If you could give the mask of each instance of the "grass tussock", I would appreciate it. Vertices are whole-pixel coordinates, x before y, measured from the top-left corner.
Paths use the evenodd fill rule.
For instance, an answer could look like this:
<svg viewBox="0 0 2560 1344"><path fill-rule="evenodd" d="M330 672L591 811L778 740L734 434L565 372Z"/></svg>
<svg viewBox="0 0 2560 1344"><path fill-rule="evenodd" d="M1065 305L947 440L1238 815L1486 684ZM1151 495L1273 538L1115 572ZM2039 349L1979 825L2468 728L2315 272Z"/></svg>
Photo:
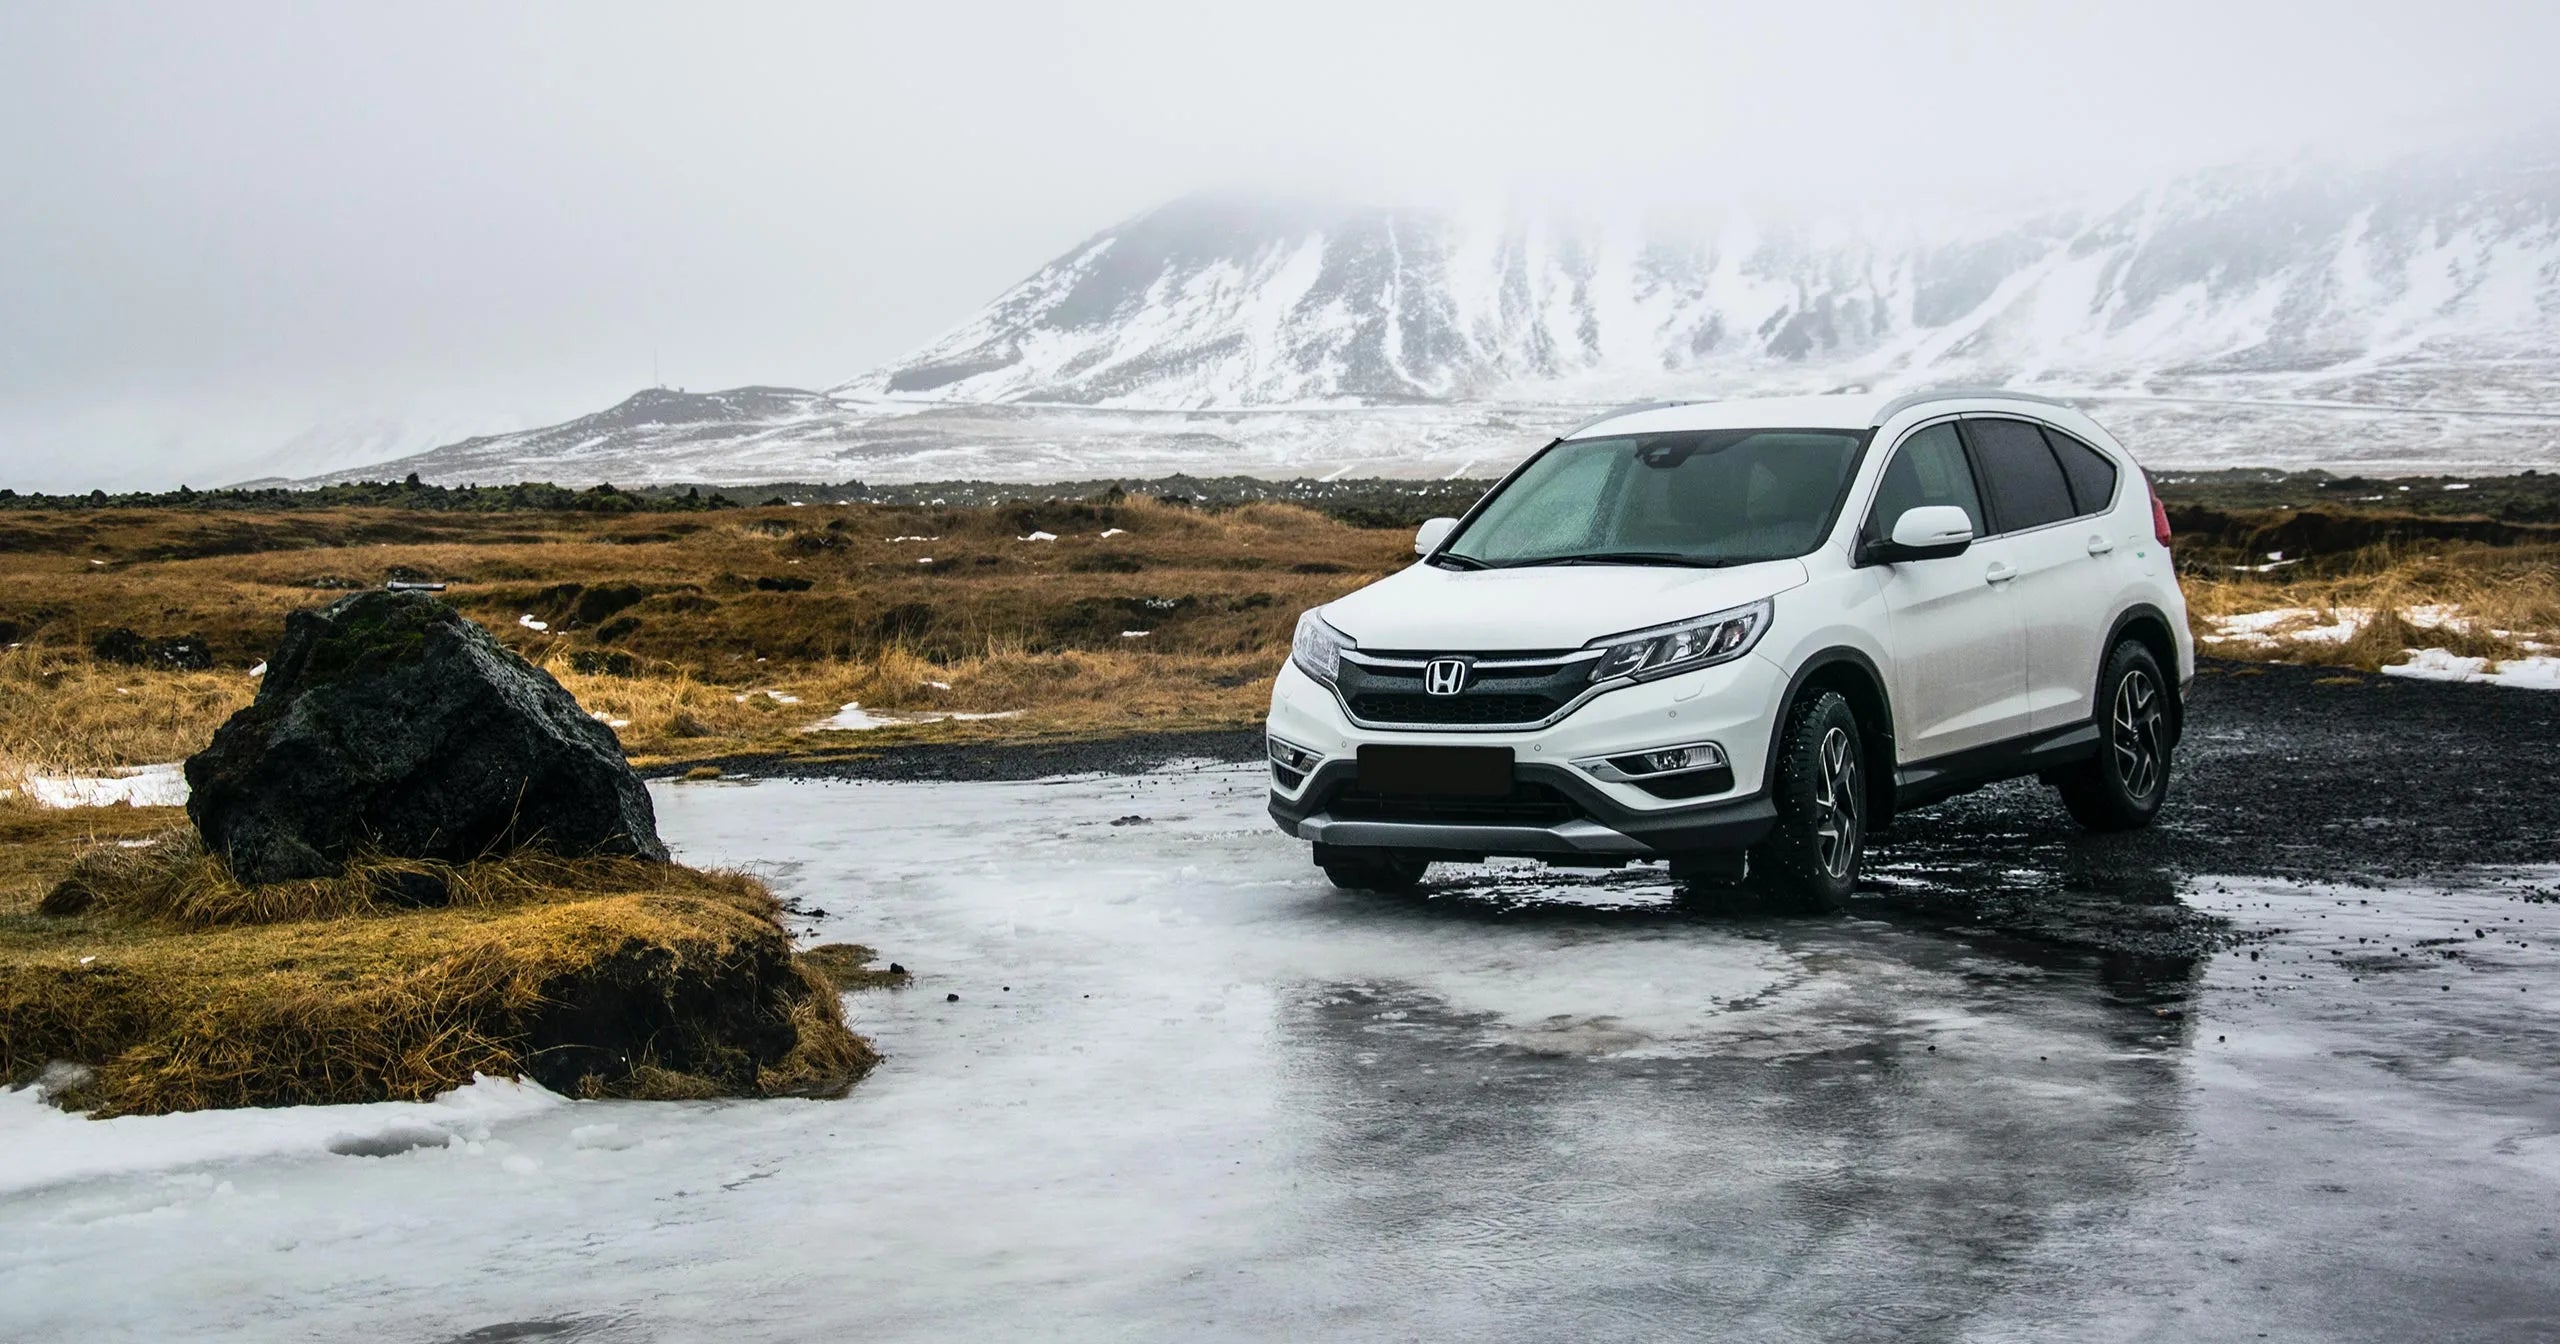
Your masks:
<svg viewBox="0 0 2560 1344"><path fill-rule="evenodd" d="M64 1101L99 1116L223 1107L427 1098L484 1074L532 1077L570 1095L634 1097L839 1094L877 1061L871 1048L843 1024L835 981L792 955L773 895L749 876L622 860L572 860L532 853L460 866L358 862L344 878L273 896L232 882L182 834L78 855L101 828L95 819L0 810L0 830L41 857L0 873L0 1078L22 1082L58 1060L87 1067ZM452 901L434 908L407 908L384 893L417 868L437 868ZM124 813L104 830L167 831L173 810L91 809Z"/></svg>

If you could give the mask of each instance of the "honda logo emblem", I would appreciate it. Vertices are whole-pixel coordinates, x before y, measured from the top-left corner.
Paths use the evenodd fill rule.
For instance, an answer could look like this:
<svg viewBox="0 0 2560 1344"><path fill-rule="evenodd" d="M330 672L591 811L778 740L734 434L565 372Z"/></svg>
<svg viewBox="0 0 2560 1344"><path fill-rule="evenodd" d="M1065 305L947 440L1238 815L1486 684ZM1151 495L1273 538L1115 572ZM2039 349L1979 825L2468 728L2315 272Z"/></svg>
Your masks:
<svg viewBox="0 0 2560 1344"><path fill-rule="evenodd" d="M1458 658L1437 658L1426 663L1423 674L1423 686L1426 693L1435 696L1452 696L1460 693L1466 686L1469 669L1468 661Z"/></svg>

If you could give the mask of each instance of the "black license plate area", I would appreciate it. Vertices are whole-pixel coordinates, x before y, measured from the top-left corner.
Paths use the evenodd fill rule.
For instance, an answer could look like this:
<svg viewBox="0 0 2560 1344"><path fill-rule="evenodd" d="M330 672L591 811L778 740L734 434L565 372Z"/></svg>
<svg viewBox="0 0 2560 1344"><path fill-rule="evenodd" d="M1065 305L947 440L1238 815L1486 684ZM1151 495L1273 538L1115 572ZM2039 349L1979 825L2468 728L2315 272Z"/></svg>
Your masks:
<svg viewBox="0 0 2560 1344"><path fill-rule="evenodd" d="M1460 797L1502 797L1512 793L1514 754L1509 747L1362 745L1357 752L1357 786L1364 791L1390 795Z"/></svg>

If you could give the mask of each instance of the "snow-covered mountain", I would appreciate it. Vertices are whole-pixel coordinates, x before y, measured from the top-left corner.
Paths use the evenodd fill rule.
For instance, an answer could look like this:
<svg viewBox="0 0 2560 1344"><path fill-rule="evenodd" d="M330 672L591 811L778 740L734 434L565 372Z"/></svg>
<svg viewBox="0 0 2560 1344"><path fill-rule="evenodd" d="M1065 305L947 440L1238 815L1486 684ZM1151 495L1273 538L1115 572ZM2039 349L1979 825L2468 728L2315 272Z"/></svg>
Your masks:
<svg viewBox="0 0 2560 1344"><path fill-rule="evenodd" d="M2218 169L2093 205L1963 217L1880 211L1820 218L1727 209L1606 215L1547 206L1465 210L1364 207L1228 194L1186 196L1085 240L915 355L821 393L765 387L697 395L657 390L560 426L470 440L332 479L414 470L435 480L1050 479L1167 471L1423 474L1495 470L1592 406L1643 397L1728 396L1832 387L2003 384L2080 397L2155 463L2485 468L2560 458L2560 145L2547 143L2357 169Z"/></svg>
<svg viewBox="0 0 2560 1344"><path fill-rule="evenodd" d="M2560 353L2560 159L2396 166L2353 174L2216 172L2096 207L1928 223L1901 216L1789 221L1749 214L1578 216L1555 210L1442 211L1340 208L1212 195L1183 198L1087 240L917 355L837 389L863 395L1192 407L1533 395L1562 388L1660 392L1665 386L1788 385L1919 377L2134 387L2153 377L2358 370L2419 355L2467 359Z"/></svg>

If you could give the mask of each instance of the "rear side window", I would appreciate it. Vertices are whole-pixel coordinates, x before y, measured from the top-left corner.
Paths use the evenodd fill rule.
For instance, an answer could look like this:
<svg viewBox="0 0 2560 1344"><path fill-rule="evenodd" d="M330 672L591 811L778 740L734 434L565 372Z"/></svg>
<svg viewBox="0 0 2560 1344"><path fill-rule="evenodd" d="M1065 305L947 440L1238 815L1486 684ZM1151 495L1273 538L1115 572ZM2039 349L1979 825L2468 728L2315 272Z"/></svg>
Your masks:
<svg viewBox="0 0 2560 1344"><path fill-rule="evenodd" d="M2075 512L2084 515L2101 512L2113 501L2118 470L2113 462L2093 447L2048 426L2042 429L2064 471L2075 506Z"/></svg>
<svg viewBox="0 0 2560 1344"><path fill-rule="evenodd" d="M1878 539L1889 537L1896 522L1911 508L1934 505L1950 505L1963 509L1977 536L1987 534L1982 506L1954 422L1947 422L1921 429L1901 442L1879 483L1872 515L1872 535Z"/></svg>
<svg viewBox="0 0 2560 1344"><path fill-rule="evenodd" d="M1964 420L1964 435L1970 441L1980 465L1997 531L2008 532L2031 528L2069 518L2076 512L2067 479L2037 426L2021 421L2001 419Z"/></svg>

